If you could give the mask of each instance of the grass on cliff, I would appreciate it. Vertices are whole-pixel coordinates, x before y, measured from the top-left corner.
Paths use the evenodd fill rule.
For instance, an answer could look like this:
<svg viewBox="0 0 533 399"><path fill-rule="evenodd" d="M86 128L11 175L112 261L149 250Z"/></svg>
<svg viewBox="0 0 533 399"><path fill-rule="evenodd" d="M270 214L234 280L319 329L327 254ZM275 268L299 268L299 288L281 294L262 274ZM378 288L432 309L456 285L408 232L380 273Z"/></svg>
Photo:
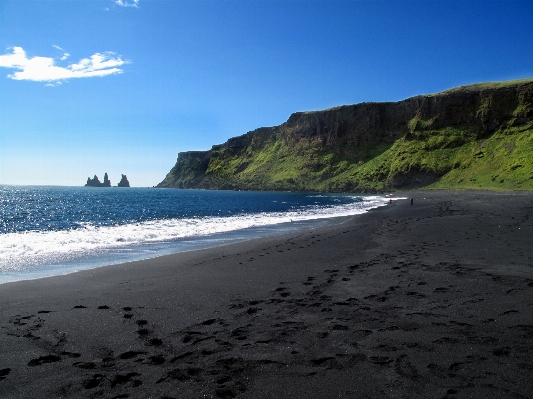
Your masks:
<svg viewBox="0 0 533 399"><path fill-rule="evenodd" d="M477 140L458 149L454 154L452 169L437 182L431 185L432 188L455 188L509 190L533 190L533 129L521 130L517 128L511 128L496 134L485 140Z"/></svg>
<svg viewBox="0 0 533 399"><path fill-rule="evenodd" d="M514 86L516 85L525 84L533 82L533 78L526 78L524 79L512 80L508 81L496 82L486 82L456 87L434 94L430 94L431 97L444 94L449 93L464 91L475 91L495 89Z"/></svg>
<svg viewBox="0 0 533 399"><path fill-rule="evenodd" d="M326 151L321 151L316 147L304 141L294 144L290 144L273 136L261 143L253 143L245 150L237 151L226 147L214 155L205 176L215 185L222 182L229 187L238 187L248 189L308 190L308 188L317 189L321 181L327 180L345 169L351 162L339 155Z"/></svg>
<svg viewBox="0 0 533 399"><path fill-rule="evenodd" d="M214 151L205 177L204 188L234 188L254 190L331 191L381 191L391 189L390 180L397 176L409 176L415 172L435 177L433 182L425 187L438 189L451 188L507 190L533 190L533 122L523 126L513 127L511 121L508 126L483 139L476 138L476 132L470 131L465 127L448 127L438 130L416 129L409 135L375 145L355 147L344 147L341 151L333 152L306 140L288 142L275 135L259 137L247 147L240 149L224 147Z"/></svg>
<svg viewBox="0 0 533 399"><path fill-rule="evenodd" d="M340 188L349 186L349 182L358 181L360 186L380 190L389 189L388 182L395 176L407 175L418 172L434 174L436 181L426 186L427 188L444 189L458 188L463 189L520 190L533 190L533 125L522 127L512 127L500 130L486 139L473 139L457 146L457 133L447 128L425 137L421 136L414 140L403 138L397 140L389 149L365 164L348 170L331 181L331 187Z"/></svg>
<svg viewBox="0 0 533 399"><path fill-rule="evenodd" d="M526 190L533 190L533 129L531 125L526 128L510 128L502 130L485 139L473 140L457 147L447 147L435 148L430 139L426 140L409 141L404 139L398 140L390 151L383 153L380 157L382 161L382 168L386 170L389 164L389 178L402 173L407 173L411 170L421 170L435 173L440 178L427 188L453 188L476 189L511 190L521 189Z"/></svg>

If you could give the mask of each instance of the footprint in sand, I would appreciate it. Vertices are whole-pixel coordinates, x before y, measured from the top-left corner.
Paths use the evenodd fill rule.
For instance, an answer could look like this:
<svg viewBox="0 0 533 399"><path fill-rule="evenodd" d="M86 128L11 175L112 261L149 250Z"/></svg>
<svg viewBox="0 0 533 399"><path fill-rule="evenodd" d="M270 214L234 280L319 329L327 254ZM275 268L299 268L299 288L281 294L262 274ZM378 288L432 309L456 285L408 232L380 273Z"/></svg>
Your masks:
<svg viewBox="0 0 533 399"><path fill-rule="evenodd" d="M287 288L285 287L279 287L274 290L274 291L279 293L281 297L286 297L291 295L290 292L287 292Z"/></svg>
<svg viewBox="0 0 533 399"><path fill-rule="evenodd" d="M407 359L407 355L403 354L398 357L395 364L395 371L401 376L406 377L410 379L416 379L420 377L420 375L416 367Z"/></svg>
<svg viewBox="0 0 533 399"><path fill-rule="evenodd" d="M72 364L75 367L88 370L95 369L96 367L96 363L92 362L76 362Z"/></svg>
<svg viewBox="0 0 533 399"><path fill-rule="evenodd" d="M334 324L331 328L331 330L336 331L341 331L348 330L349 328L348 326L341 324Z"/></svg>
<svg viewBox="0 0 533 399"><path fill-rule="evenodd" d="M507 347L500 347L502 348L495 349L493 352L494 355L499 357L504 356L509 356L511 351L511 348Z"/></svg>
<svg viewBox="0 0 533 399"><path fill-rule="evenodd" d="M142 351L128 351L119 355L119 358L125 360L134 358L140 355L146 354L148 352Z"/></svg>
<svg viewBox="0 0 533 399"><path fill-rule="evenodd" d="M38 366L49 363L53 363L61 360L62 359L58 356L54 355L47 355L34 359L30 360L29 364L27 365L31 367Z"/></svg>
<svg viewBox="0 0 533 399"><path fill-rule="evenodd" d="M313 276L309 276L306 281L301 284L306 285L312 285L314 280L317 278Z"/></svg>
<svg viewBox="0 0 533 399"><path fill-rule="evenodd" d="M239 327L231 332L231 337L232 337L237 340L245 340L247 339L248 329L244 327Z"/></svg>
<svg viewBox="0 0 533 399"><path fill-rule="evenodd" d="M92 389L98 387L101 382L105 376L101 374L94 374L92 378L85 382L84 387L86 389Z"/></svg>
<svg viewBox="0 0 533 399"><path fill-rule="evenodd" d="M410 291L411 292L406 292L406 295L415 297L419 298L423 298L427 296L423 294L418 292Z"/></svg>
<svg viewBox="0 0 533 399"><path fill-rule="evenodd" d="M9 368L3 368L5 369L0 369L0 381L6 378L9 373L10 373L11 369Z"/></svg>
<svg viewBox="0 0 533 399"><path fill-rule="evenodd" d="M142 363L146 363L154 365L160 365L164 363L165 363L166 359L164 355L159 354L159 355L150 356L147 360Z"/></svg>
<svg viewBox="0 0 533 399"><path fill-rule="evenodd" d="M115 376L111 382L111 388L115 387L117 384L124 385L130 382L133 387L137 387L141 385L142 385L142 381L137 379L133 378L141 375L140 374L135 372L131 372L129 373L124 375L118 374Z"/></svg>
<svg viewBox="0 0 533 399"><path fill-rule="evenodd" d="M324 357L320 358L312 359L311 362L313 365L320 366L324 364L325 363L331 363L335 361L335 357Z"/></svg>
<svg viewBox="0 0 533 399"><path fill-rule="evenodd" d="M391 358L386 356L372 356L370 357L369 358L370 362L375 363L373 364L385 365L393 362L395 360Z"/></svg>
<svg viewBox="0 0 533 399"><path fill-rule="evenodd" d="M147 345L152 346L160 346L164 343L163 342L160 338L151 338L147 343Z"/></svg>

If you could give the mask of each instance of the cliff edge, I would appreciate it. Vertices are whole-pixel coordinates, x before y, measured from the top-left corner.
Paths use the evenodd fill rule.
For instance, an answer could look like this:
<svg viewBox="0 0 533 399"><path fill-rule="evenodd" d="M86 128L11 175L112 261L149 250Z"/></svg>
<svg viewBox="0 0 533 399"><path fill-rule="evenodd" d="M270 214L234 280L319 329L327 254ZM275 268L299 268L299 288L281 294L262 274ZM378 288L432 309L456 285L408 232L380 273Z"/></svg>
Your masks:
<svg viewBox="0 0 533 399"><path fill-rule="evenodd" d="M516 81L478 84L456 88L432 95L422 95L392 103L366 103L342 106L321 111L293 113L285 123L278 126L258 129L230 139L222 145L216 145L207 151L180 152L175 165L158 187L221 189L355 192L373 192L399 188L405 189L425 186L436 188L514 189L533 190L533 78Z"/></svg>

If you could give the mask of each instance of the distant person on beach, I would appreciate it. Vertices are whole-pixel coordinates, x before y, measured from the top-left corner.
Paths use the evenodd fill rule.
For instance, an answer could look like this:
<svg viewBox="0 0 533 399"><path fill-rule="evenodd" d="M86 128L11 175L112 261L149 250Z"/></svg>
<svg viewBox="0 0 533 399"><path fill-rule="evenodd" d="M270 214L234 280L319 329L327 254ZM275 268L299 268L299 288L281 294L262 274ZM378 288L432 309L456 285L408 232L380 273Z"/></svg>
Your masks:
<svg viewBox="0 0 533 399"><path fill-rule="evenodd" d="M392 197L389 202L390 205L392 205L393 199L392 201Z"/></svg>
<svg viewBox="0 0 533 399"><path fill-rule="evenodd" d="M411 205L413 205L413 199L411 196L410 201Z"/></svg>

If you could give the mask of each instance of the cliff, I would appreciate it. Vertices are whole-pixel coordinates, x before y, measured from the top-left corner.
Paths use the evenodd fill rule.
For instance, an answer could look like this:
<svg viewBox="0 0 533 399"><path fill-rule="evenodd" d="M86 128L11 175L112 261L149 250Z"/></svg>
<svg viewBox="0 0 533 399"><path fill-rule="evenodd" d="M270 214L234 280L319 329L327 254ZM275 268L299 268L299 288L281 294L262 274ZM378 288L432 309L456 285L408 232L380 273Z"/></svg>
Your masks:
<svg viewBox="0 0 533 399"><path fill-rule="evenodd" d="M258 129L230 139L225 144L213 146L209 151L180 152L176 164L157 187L223 189L372 192L395 188L411 188L425 186L440 188L533 189L533 78L517 81L478 84L456 88L432 95L423 95L392 103L365 103L343 106L321 111L293 113L283 125Z"/></svg>

